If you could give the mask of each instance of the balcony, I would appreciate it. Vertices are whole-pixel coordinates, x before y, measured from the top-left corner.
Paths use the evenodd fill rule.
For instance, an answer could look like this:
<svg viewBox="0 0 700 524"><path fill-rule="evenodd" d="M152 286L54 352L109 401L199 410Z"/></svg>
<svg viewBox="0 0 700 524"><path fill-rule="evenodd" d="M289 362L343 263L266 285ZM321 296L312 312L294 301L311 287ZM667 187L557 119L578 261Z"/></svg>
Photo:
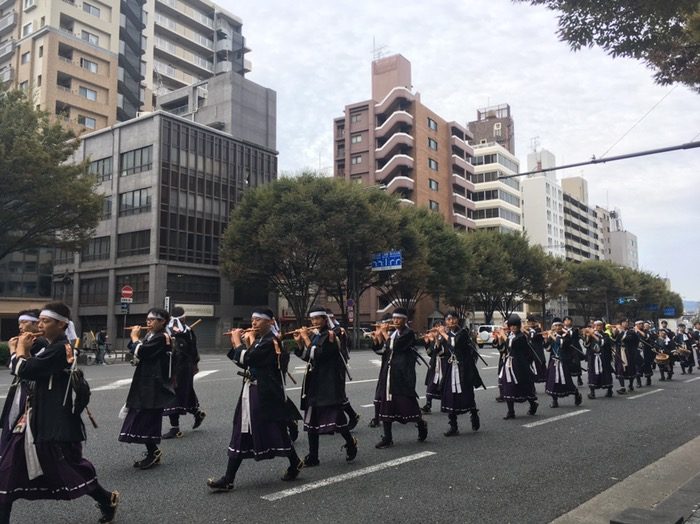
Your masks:
<svg viewBox="0 0 700 524"><path fill-rule="evenodd" d="M0 9L4 9L4 8L9 6L12 4L14 4L14 0L0 0Z"/></svg>
<svg viewBox="0 0 700 524"><path fill-rule="evenodd" d="M405 176L400 175L393 178L386 186L385 190L389 193L394 193L398 191L403 192L412 192L415 187L415 182L412 178Z"/></svg>
<svg viewBox="0 0 700 524"><path fill-rule="evenodd" d="M448 123L450 127L451 131L451 135L455 136L462 140L466 143L469 140L473 139L473 136L468 128L457 122L453 121Z"/></svg>
<svg viewBox="0 0 700 524"><path fill-rule="evenodd" d="M192 8L188 5L178 0L157 0L158 3L165 7L167 7L172 16L186 16L190 21L195 22L200 26L200 29L210 31L214 29L214 20L203 13Z"/></svg>
<svg viewBox="0 0 700 524"><path fill-rule="evenodd" d="M214 41L201 34L191 30L160 14L156 14L154 20L157 29L161 29L166 31L171 39L179 41L185 45L190 44L195 44L206 52L210 52L214 50Z"/></svg>
<svg viewBox="0 0 700 524"><path fill-rule="evenodd" d="M223 38L219 39L215 42L215 52L221 52L225 51L228 52L233 52L233 41L228 38Z"/></svg>
<svg viewBox="0 0 700 524"><path fill-rule="evenodd" d="M475 187L474 183L468 180L463 176L456 173L452 173L452 179L453 185L457 185L458 187L462 188L466 191L475 191Z"/></svg>
<svg viewBox="0 0 700 524"><path fill-rule="evenodd" d="M388 93L383 100L375 104L375 114L381 114L387 111L396 100L401 99L411 102L415 100L415 97L410 90L404 87L397 86Z"/></svg>
<svg viewBox="0 0 700 524"><path fill-rule="evenodd" d="M413 116L409 113L405 111L396 111L382 124L375 128L375 134L378 139L386 135L389 130L395 125L400 124L404 124L409 126L413 126Z"/></svg>
<svg viewBox="0 0 700 524"><path fill-rule="evenodd" d="M463 158L453 153L452 156L451 154L452 158L453 165L455 165L461 168L466 171L470 172L473 171L473 166L470 164Z"/></svg>
<svg viewBox="0 0 700 524"><path fill-rule="evenodd" d="M4 58L13 53L15 44L14 40L9 40L9 41L5 43L0 46L0 60L4 59Z"/></svg>
<svg viewBox="0 0 700 524"><path fill-rule="evenodd" d="M214 71L215 73L216 74L224 72L228 72L232 70L232 63L229 61L218 61L215 65Z"/></svg>
<svg viewBox="0 0 700 524"><path fill-rule="evenodd" d="M0 19L0 35L4 34L14 28L17 22L17 13L13 11Z"/></svg>
<svg viewBox="0 0 700 524"><path fill-rule="evenodd" d="M453 215L453 224L461 228L470 229L475 229L475 222L471 219L464 215L460 213L453 212L452 217Z"/></svg>
<svg viewBox="0 0 700 524"><path fill-rule="evenodd" d="M14 71L12 67L8 67L0 72L0 83L4 83L12 81L14 77Z"/></svg>
<svg viewBox="0 0 700 524"><path fill-rule="evenodd" d="M402 146L412 148L414 141L413 137L406 133L400 132L393 135L380 147L375 149L375 158L380 159L384 158L395 146Z"/></svg>
<svg viewBox="0 0 700 524"><path fill-rule="evenodd" d="M397 169L410 168L414 168L414 161L413 157L403 154L398 154L393 157L381 168L375 171L375 178L377 182L381 182L385 179Z"/></svg>

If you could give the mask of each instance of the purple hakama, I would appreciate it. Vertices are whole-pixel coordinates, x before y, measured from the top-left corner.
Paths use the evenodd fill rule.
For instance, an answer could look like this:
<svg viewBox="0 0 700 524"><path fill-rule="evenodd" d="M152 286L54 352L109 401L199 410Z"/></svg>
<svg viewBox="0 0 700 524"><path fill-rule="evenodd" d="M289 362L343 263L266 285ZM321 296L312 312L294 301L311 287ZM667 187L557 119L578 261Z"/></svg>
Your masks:
<svg viewBox="0 0 700 524"><path fill-rule="evenodd" d="M549 361L547 380L545 389L546 393L554 397L565 397L571 395L575 395L579 392L572 380L571 376L566 369L559 358L551 357Z"/></svg>
<svg viewBox="0 0 700 524"><path fill-rule="evenodd" d="M119 435L118 440L122 442L133 443L143 443L145 444L152 443L156 444L161 442L162 424L162 409L138 409L130 408L126 416Z"/></svg>

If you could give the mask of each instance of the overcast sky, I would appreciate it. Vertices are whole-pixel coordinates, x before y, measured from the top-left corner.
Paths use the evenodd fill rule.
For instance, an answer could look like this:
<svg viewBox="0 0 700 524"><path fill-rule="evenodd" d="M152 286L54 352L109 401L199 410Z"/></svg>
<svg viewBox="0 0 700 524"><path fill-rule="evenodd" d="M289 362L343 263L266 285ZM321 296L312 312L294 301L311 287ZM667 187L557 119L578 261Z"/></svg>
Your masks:
<svg viewBox="0 0 700 524"><path fill-rule="evenodd" d="M297 172L306 168L332 173L332 119L343 114L344 105L370 98L370 75L374 44L386 55L400 53L411 61L414 90L420 93L422 102L447 120L474 121L477 108L509 102L515 123L516 152L524 172L532 138L537 136L541 147L555 153L558 165L600 157L658 102L657 106L609 152L608 156L680 144L700 139L700 96L683 87L658 86L652 82L652 72L638 61L611 58L597 48L574 53L554 35L557 27L555 12L506 0L356 1L217 0L224 8L241 17L253 67L247 78L277 91L277 140L281 174ZM589 182L589 203L620 209L624 227L638 236L640 268L671 279L673 289L689 300L700 300L700 233L700 148L558 172L560 176L583 175Z"/></svg>

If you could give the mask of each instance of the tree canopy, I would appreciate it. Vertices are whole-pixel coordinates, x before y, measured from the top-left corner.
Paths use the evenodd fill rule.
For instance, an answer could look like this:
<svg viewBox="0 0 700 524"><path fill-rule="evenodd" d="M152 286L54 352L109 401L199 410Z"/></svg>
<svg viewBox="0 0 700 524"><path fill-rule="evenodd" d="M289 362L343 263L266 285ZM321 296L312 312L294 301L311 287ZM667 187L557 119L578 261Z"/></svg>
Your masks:
<svg viewBox="0 0 700 524"><path fill-rule="evenodd" d="M49 119L48 113L35 109L33 103L22 90L0 91L0 186L4 189L0 193L0 259L13 252L42 247L59 247L76 251L92 236L102 211L103 197L95 193L96 179L87 175L85 164L76 164L69 161L79 144L74 134Z"/></svg>
<svg viewBox="0 0 700 524"><path fill-rule="evenodd" d="M675 0L669 1L647 0L512 0L516 2L528 2L533 5L542 5L559 12L557 35L575 51L585 47L598 46L614 57L619 56L642 60L646 65L655 71L654 76L656 82L663 85L680 82L700 92L700 4L695 0Z"/></svg>

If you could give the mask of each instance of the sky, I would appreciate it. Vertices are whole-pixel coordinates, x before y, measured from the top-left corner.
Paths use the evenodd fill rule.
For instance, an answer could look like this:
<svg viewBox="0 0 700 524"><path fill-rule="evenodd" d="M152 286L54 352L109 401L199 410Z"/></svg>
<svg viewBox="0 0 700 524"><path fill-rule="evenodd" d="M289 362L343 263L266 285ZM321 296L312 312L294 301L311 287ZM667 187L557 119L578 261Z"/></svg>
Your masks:
<svg viewBox="0 0 700 524"><path fill-rule="evenodd" d="M611 156L700 140L700 95L683 86L658 86L653 81L652 72L639 61L611 57L598 48L574 52L556 37L557 14L544 8L503 0L355 1L216 0L223 7L241 18L253 71L246 78L277 91L277 140L280 174L295 174L306 168L332 174L332 119L343 115L345 105L369 99L371 64L377 50L384 56L399 53L411 61L414 91L420 93L422 102L447 120L474 121L478 107L509 103L515 124L516 152L524 172L533 139L556 156L558 165L588 160L592 157ZM700 300L700 232L700 148L562 171L559 176L583 176L588 181L589 204L620 210L624 228L638 236L640 269L671 279L672 288L687 300Z"/></svg>

